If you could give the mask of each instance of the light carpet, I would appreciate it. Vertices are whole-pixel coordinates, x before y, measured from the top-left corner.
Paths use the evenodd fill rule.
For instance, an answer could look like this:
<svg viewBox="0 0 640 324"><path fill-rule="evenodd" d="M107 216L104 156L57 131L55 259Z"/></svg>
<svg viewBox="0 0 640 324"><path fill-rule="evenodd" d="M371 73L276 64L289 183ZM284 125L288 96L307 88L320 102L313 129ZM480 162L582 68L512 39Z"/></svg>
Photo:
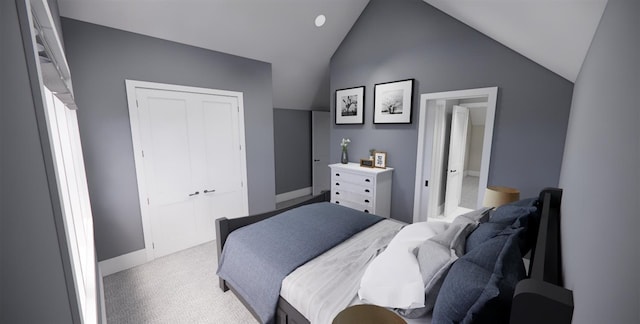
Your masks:
<svg viewBox="0 0 640 324"><path fill-rule="evenodd" d="M231 291L223 293L218 286L216 244L212 241L153 261L143 265L104 277L104 288L107 320L108 324L129 323L243 323L258 323Z"/></svg>
<svg viewBox="0 0 640 324"><path fill-rule="evenodd" d="M479 181L479 177L473 176L466 176L463 178L463 182L461 196L461 201L459 206L470 209L476 209L477 203L478 191Z"/></svg>

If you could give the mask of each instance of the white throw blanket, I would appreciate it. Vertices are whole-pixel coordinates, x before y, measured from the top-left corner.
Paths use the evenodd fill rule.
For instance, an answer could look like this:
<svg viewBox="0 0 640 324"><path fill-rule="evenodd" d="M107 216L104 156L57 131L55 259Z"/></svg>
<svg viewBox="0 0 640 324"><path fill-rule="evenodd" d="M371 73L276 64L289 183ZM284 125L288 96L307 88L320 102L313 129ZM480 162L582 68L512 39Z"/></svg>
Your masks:
<svg viewBox="0 0 640 324"><path fill-rule="evenodd" d="M404 224L389 220L383 220L312 260L298 268L283 280L280 295L294 307L313 324L320 324L331 323L333 318L342 310L348 306L358 291L360 280L367 266L375 256L385 249L397 232L402 228Z"/></svg>

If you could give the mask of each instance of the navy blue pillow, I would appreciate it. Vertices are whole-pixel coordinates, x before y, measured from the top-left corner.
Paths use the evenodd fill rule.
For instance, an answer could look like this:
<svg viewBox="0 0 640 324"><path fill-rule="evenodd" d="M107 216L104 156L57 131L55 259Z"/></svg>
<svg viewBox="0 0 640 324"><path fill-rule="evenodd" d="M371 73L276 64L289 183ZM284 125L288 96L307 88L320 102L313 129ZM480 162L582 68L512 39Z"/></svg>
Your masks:
<svg viewBox="0 0 640 324"><path fill-rule="evenodd" d="M537 207L538 201L538 199L536 198L527 198L525 199L524 199L507 204L507 205L525 207Z"/></svg>
<svg viewBox="0 0 640 324"><path fill-rule="evenodd" d="M528 224L528 218L532 215L537 211L537 207L527 207L511 205L504 205L499 207L492 213L490 217L489 222L496 223L501 223L510 225L514 224L518 227L526 227Z"/></svg>
<svg viewBox="0 0 640 324"><path fill-rule="evenodd" d="M469 235L466 240L465 247L465 253L467 253L486 241L494 237L510 226L502 223L493 223L487 222L479 224L477 228L472 232Z"/></svg>
<svg viewBox="0 0 640 324"><path fill-rule="evenodd" d="M518 236L524 229L507 228L496 236L483 243L463 256L453 264L444 281L434 307L432 323L508 323L512 298L516 283L525 277L525 271L518 245Z"/></svg>

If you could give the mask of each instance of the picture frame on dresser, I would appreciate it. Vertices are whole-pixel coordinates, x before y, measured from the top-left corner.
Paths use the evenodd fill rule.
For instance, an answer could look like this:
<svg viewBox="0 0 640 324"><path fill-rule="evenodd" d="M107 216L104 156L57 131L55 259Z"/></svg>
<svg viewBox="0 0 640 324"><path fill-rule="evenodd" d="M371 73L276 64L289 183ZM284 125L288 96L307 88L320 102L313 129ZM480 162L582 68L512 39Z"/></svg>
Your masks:
<svg viewBox="0 0 640 324"><path fill-rule="evenodd" d="M375 168L379 168L386 169L387 159L387 153L385 152L375 152L374 155L374 166Z"/></svg>
<svg viewBox="0 0 640 324"><path fill-rule="evenodd" d="M371 159L360 159L360 166L362 167L373 168L374 166L374 161Z"/></svg>
<svg viewBox="0 0 640 324"><path fill-rule="evenodd" d="M364 124L364 86L349 88L335 90L335 125L348 124Z"/></svg>

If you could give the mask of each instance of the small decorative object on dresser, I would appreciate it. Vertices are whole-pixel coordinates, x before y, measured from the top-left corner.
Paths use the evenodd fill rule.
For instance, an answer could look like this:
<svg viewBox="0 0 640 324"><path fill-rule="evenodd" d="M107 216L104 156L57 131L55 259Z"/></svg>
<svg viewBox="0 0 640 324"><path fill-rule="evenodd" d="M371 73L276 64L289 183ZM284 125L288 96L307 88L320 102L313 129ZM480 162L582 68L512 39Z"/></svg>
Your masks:
<svg viewBox="0 0 640 324"><path fill-rule="evenodd" d="M347 164L348 162L348 152L347 150L349 142L350 144L350 139L348 139L342 138L340 145L342 149L341 152L341 163L343 164Z"/></svg>
<svg viewBox="0 0 640 324"><path fill-rule="evenodd" d="M340 205L373 214L389 218L390 216L390 205L393 168L381 169L362 167L357 163L342 164L338 163L329 165L331 169L331 202Z"/></svg>
<svg viewBox="0 0 640 324"><path fill-rule="evenodd" d="M363 167L373 168L373 159L360 159L360 166Z"/></svg>
<svg viewBox="0 0 640 324"><path fill-rule="evenodd" d="M386 152L375 152L374 155L374 167L379 168L386 168L386 162L387 156Z"/></svg>

